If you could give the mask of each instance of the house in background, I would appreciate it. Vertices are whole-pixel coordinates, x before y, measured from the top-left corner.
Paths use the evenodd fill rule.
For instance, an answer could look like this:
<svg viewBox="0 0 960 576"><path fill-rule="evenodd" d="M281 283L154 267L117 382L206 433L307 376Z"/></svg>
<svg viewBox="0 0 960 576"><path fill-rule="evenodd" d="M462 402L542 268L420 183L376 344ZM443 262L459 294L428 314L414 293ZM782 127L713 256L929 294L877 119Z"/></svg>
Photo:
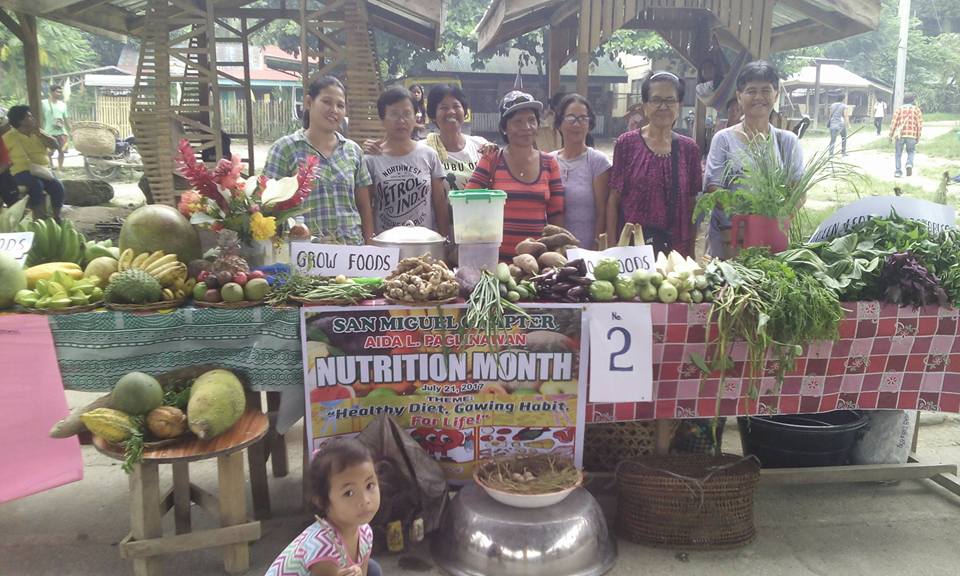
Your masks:
<svg viewBox="0 0 960 576"><path fill-rule="evenodd" d="M818 122L819 126L825 126L828 119L829 107L836 96L842 96L847 105L854 107L851 113L851 123L872 122L874 105L879 98L886 102L890 114L893 89L882 83L862 77L836 64L820 63ZM817 83L817 65L809 65L782 82L780 113L785 118L798 118L806 115L813 118L814 94Z"/></svg>
<svg viewBox="0 0 960 576"><path fill-rule="evenodd" d="M420 75L401 78L396 81L406 86L422 84L428 92L431 85L442 83L458 83L468 96L471 108L470 129L472 133L496 139L499 120L499 99L513 88L519 71L524 90L546 104L550 100L546 92L546 70L541 75L534 62L519 66L522 50L512 49L508 55L494 55L479 69L473 69L472 51L462 47L459 52L427 64L428 71ZM617 93L613 87L628 83L627 73L615 62L604 57L599 59L597 64L590 67L590 78L587 96L597 116L595 135L602 136L615 135L613 118L616 109ZM571 61L561 69L561 91L571 92L576 90L576 61Z"/></svg>

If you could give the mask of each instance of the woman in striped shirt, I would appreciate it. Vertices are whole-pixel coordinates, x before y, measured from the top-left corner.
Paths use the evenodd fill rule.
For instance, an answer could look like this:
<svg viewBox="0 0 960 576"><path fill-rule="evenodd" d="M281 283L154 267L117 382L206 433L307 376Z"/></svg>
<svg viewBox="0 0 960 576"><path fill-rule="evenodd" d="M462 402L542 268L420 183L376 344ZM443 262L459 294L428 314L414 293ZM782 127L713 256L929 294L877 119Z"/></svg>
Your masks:
<svg viewBox="0 0 960 576"><path fill-rule="evenodd" d="M546 223L564 226L564 193L559 166L555 157L535 149L536 135L540 125L540 116L543 106L529 94L515 90L504 96L500 107L501 115L499 130L506 144L502 150L484 156L479 162L466 187L470 189L496 189L508 193L504 211L503 242L500 248L500 259L509 259L516 255L516 244L529 237L540 237Z"/></svg>

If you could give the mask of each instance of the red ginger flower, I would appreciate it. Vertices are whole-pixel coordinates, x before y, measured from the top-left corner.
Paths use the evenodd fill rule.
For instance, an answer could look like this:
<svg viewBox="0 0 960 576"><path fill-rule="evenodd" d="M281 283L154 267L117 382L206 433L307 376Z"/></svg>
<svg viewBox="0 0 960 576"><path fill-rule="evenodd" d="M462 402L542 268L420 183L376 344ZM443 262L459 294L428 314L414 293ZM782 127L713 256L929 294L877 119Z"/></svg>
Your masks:
<svg viewBox="0 0 960 576"><path fill-rule="evenodd" d="M202 195L215 201L224 212L230 211L228 202L219 191L214 176L202 162L198 162L194 152L188 140L182 139L178 146L178 154L176 160L181 175Z"/></svg>

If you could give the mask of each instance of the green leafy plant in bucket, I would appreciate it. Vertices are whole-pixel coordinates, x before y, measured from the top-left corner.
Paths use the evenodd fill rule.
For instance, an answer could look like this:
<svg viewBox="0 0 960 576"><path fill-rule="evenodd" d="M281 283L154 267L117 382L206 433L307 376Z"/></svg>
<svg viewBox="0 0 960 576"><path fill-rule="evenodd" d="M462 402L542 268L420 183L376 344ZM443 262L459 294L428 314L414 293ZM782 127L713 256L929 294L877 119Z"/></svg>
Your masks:
<svg viewBox="0 0 960 576"><path fill-rule="evenodd" d="M809 227L803 208L808 194L814 187L826 182L855 184L861 177L853 165L832 156L825 150L815 153L804 165L802 172L798 174L792 163L780 161L780 155L775 138L759 136L747 142L740 159L743 168L740 174L732 179L732 189L720 189L704 194L697 200L693 216L694 222L708 215L716 208L722 208L729 216L742 215L756 215L775 219L783 225L792 223L790 230L790 243L799 243L805 241L799 234ZM729 181L735 166L730 165L723 181Z"/></svg>

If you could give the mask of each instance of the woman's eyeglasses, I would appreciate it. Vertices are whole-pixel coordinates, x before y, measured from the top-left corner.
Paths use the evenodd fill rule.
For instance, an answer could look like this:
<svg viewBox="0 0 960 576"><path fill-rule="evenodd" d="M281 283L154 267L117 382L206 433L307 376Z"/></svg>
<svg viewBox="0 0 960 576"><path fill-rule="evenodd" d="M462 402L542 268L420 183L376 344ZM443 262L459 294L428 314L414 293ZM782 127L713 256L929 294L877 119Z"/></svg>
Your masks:
<svg viewBox="0 0 960 576"><path fill-rule="evenodd" d="M586 115L582 115L578 116L574 115L565 115L563 118L563 122L567 124L574 125L572 124L588 125L590 121L590 117Z"/></svg>
<svg viewBox="0 0 960 576"><path fill-rule="evenodd" d="M679 100L676 98L665 98L653 97L648 100L647 103L657 108L670 108L678 104Z"/></svg>

